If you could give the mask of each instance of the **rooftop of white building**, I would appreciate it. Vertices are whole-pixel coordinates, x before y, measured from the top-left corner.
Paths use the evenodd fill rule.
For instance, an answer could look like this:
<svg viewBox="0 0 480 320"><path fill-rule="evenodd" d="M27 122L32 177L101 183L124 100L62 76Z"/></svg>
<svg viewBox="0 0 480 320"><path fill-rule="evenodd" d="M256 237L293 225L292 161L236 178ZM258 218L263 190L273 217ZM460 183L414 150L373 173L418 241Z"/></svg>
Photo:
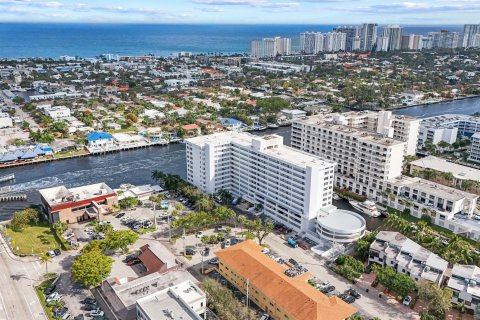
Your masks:
<svg viewBox="0 0 480 320"><path fill-rule="evenodd" d="M427 126L436 127L447 126L452 123L459 121L468 121L473 122L480 123L480 117L458 114L442 114L444 115L440 115L427 118L423 119L422 124L422 126Z"/></svg>
<svg viewBox="0 0 480 320"><path fill-rule="evenodd" d="M282 137L277 135L257 136L248 133L236 132L230 131L192 138L187 140L189 142L202 147L208 144L218 145L231 144L237 145L246 148L254 148L254 143L265 144L265 146L261 148L260 152L274 158L302 168L324 166L334 166L335 162L321 158L312 155L284 145Z"/></svg>
<svg viewBox="0 0 480 320"><path fill-rule="evenodd" d="M165 320L182 319L186 320L191 319L200 320L201 318L189 307L188 303L194 301L205 298L205 293L200 290L195 284L188 280L173 286L168 289L148 296L140 299L136 302L139 306L149 318L151 320Z"/></svg>
<svg viewBox="0 0 480 320"><path fill-rule="evenodd" d="M365 219L361 216L355 212L336 208L333 204L332 206L322 209L317 219L317 222L330 230L336 231L344 233L364 229L366 225Z"/></svg>
<svg viewBox="0 0 480 320"><path fill-rule="evenodd" d="M389 180L388 182L394 185L407 187L411 189L415 189L420 192L424 192L428 195L434 195L441 198L455 202L464 199L474 200L480 196L450 187L437 183L427 180L416 177L412 177L402 176Z"/></svg>
<svg viewBox="0 0 480 320"><path fill-rule="evenodd" d="M193 283L197 282L191 274L185 270L174 270L161 274L157 272L129 281L128 279L116 277L108 279L106 281L122 304L128 309L130 307L135 304L136 301L147 296L177 285L188 280Z"/></svg>
<svg viewBox="0 0 480 320"><path fill-rule="evenodd" d="M456 179L464 180L466 179L471 180L480 181L480 170L462 165L451 162L445 159L432 156L428 156L411 162L410 164L427 169L431 169L442 172L447 173L449 172L453 174Z"/></svg>
<svg viewBox="0 0 480 320"><path fill-rule="evenodd" d="M43 198L50 206L77 201L85 200L95 198L100 196L114 193L110 187L104 183L96 183L98 184L87 185L68 189L64 186L60 186L39 190L39 192Z"/></svg>
<svg viewBox="0 0 480 320"><path fill-rule="evenodd" d="M440 274L431 269L432 268L438 270L442 273L448 268L448 262L432 252L426 249L402 234L397 232L387 231L380 231L377 235L375 240L370 247L373 250L384 252L386 256L393 260L397 261L398 264L409 269L411 273L432 281L438 282ZM422 263L412 263L415 261L419 261Z"/></svg>
<svg viewBox="0 0 480 320"><path fill-rule="evenodd" d="M469 293L477 297L480 297L480 268L476 266L472 265L463 265L457 264L453 266L451 273L452 273L452 276L447 283L447 287L451 288L458 291L464 291Z"/></svg>

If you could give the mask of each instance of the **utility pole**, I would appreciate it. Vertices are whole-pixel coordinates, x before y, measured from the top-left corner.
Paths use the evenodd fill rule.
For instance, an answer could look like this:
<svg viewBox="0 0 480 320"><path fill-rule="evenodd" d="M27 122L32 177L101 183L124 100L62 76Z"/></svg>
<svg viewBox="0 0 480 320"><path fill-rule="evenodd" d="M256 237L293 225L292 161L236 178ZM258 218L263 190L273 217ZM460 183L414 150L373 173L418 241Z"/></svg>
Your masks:
<svg viewBox="0 0 480 320"><path fill-rule="evenodd" d="M184 252L185 257L186 255L186 239L185 232L185 228L183 228L183 236Z"/></svg>
<svg viewBox="0 0 480 320"><path fill-rule="evenodd" d="M247 283L246 296L246 302L248 315L248 319L250 320L250 316L249 303L249 279L247 279Z"/></svg>
<svg viewBox="0 0 480 320"><path fill-rule="evenodd" d="M169 207L167 209L167 220L169 232L169 241L171 241L171 236L172 238L171 231L170 218L170 214Z"/></svg>
<svg viewBox="0 0 480 320"><path fill-rule="evenodd" d="M154 218L155 230L157 230L157 226L156 211L156 202L153 202L153 206Z"/></svg>

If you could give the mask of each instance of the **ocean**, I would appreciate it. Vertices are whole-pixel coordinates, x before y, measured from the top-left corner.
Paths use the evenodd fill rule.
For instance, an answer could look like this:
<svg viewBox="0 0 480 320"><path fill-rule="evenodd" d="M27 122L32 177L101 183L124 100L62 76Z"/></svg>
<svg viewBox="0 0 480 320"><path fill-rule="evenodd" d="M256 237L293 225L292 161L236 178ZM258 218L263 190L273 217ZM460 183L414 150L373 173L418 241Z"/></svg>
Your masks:
<svg viewBox="0 0 480 320"><path fill-rule="evenodd" d="M197 53L217 53L228 54L249 52L250 41L263 37L283 36L292 38L293 51L299 48L299 33L306 31L316 31L327 32L332 30L337 25L174 25L152 24L147 25L131 24L54 24L0 23L0 58L20 58L33 57L56 58L62 55L79 56L84 58L97 56L106 53L125 55L141 55L152 54L160 56L169 56L181 51ZM463 26L404 26L404 35L413 33L425 35L431 31L437 31L445 28L452 31L463 32Z"/></svg>

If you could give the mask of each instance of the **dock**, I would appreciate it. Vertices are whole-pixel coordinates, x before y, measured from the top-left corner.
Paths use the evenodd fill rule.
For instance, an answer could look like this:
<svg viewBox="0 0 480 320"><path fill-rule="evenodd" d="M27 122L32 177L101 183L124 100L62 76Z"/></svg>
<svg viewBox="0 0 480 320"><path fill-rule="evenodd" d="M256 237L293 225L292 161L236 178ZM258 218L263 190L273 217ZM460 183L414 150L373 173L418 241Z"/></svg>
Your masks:
<svg viewBox="0 0 480 320"><path fill-rule="evenodd" d="M4 195L0 196L0 202L21 201L26 201L27 199L27 195L25 194L12 194L10 195Z"/></svg>
<svg viewBox="0 0 480 320"><path fill-rule="evenodd" d="M0 183L3 182L7 182L15 179L15 176L13 172L12 174L4 175L5 176L0 176Z"/></svg>

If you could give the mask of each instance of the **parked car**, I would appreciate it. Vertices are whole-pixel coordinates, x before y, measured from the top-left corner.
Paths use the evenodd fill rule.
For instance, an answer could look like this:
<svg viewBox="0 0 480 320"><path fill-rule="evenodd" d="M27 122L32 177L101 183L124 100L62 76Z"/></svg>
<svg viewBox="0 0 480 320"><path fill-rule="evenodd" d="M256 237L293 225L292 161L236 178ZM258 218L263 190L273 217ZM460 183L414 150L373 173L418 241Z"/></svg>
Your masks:
<svg viewBox="0 0 480 320"><path fill-rule="evenodd" d="M89 312L89 314L91 317L95 316L99 316L103 317L104 313L102 310L98 309L94 310L93 310Z"/></svg>
<svg viewBox="0 0 480 320"><path fill-rule="evenodd" d="M97 302L96 299L88 297L86 298L81 302L84 304L95 304L96 306Z"/></svg>
<svg viewBox="0 0 480 320"><path fill-rule="evenodd" d="M270 318L268 314L266 313L265 313L261 316L260 320L268 320Z"/></svg>
<svg viewBox="0 0 480 320"><path fill-rule="evenodd" d="M62 318L62 320L67 320L71 318L71 315L68 313L66 313Z"/></svg>
<svg viewBox="0 0 480 320"><path fill-rule="evenodd" d="M348 294L349 294L355 298L356 299L358 299L362 296L354 289L352 288L348 290Z"/></svg>
<svg viewBox="0 0 480 320"><path fill-rule="evenodd" d="M44 294L46 296L50 295L51 294L55 291L56 287L56 286L57 285L53 284L51 285L47 288L45 289Z"/></svg>
<svg viewBox="0 0 480 320"><path fill-rule="evenodd" d="M61 250L57 248L58 249L54 249L54 252L56 256L57 256L61 255Z"/></svg>
<svg viewBox="0 0 480 320"><path fill-rule="evenodd" d="M196 254L196 251L194 249L190 248L186 248L185 253L187 255L188 255L192 256Z"/></svg>
<svg viewBox="0 0 480 320"><path fill-rule="evenodd" d="M208 259L208 264L217 265L219 263L219 259L216 257L213 258L209 260Z"/></svg>
<svg viewBox="0 0 480 320"><path fill-rule="evenodd" d="M98 309L98 305L94 304L84 304L83 309L87 311L90 311Z"/></svg>
<svg viewBox="0 0 480 320"><path fill-rule="evenodd" d="M136 258L134 259L133 259L127 262L127 265L130 266L131 266L141 263L141 260L137 258Z"/></svg>
<svg viewBox="0 0 480 320"><path fill-rule="evenodd" d="M224 248L227 248L231 246L231 242L230 239L226 239L224 242Z"/></svg>
<svg viewBox="0 0 480 320"><path fill-rule="evenodd" d="M196 237L197 238L201 238L203 234L203 232L202 231L198 231L198 233L197 231L195 235Z"/></svg>
<svg viewBox="0 0 480 320"><path fill-rule="evenodd" d="M350 304L355 302L355 298L351 296L348 296L344 299L343 299L346 303Z"/></svg>
<svg viewBox="0 0 480 320"><path fill-rule="evenodd" d="M51 293L51 294L47 296L46 301L48 303L55 301L61 300L62 296L57 292L55 292Z"/></svg>
<svg viewBox="0 0 480 320"><path fill-rule="evenodd" d="M126 213L122 212L120 213L115 217L120 218L121 218L125 216L125 214Z"/></svg>
<svg viewBox="0 0 480 320"><path fill-rule="evenodd" d="M403 305L408 306L409 306L412 300L412 297L410 296L406 296L403 300Z"/></svg>
<svg viewBox="0 0 480 320"><path fill-rule="evenodd" d="M240 242L239 239L233 238L229 240L231 241L230 242L232 246Z"/></svg>
<svg viewBox="0 0 480 320"><path fill-rule="evenodd" d="M70 233L68 234L63 237L65 241L66 241L75 236L75 235L74 233Z"/></svg>
<svg viewBox="0 0 480 320"><path fill-rule="evenodd" d="M84 320L85 318L83 314L81 314L76 316L72 319L75 320Z"/></svg>
<svg viewBox="0 0 480 320"><path fill-rule="evenodd" d="M68 308L66 307L60 307L56 308L53 308L52 313L55 318L62 317L68 312Z"/></svg>
<svg viewBox="0 0 480 320"><path fill-rule="evenodd" d="M54 251L51 250L46 253L51 257L55 257L56 256Z"/></svg>

